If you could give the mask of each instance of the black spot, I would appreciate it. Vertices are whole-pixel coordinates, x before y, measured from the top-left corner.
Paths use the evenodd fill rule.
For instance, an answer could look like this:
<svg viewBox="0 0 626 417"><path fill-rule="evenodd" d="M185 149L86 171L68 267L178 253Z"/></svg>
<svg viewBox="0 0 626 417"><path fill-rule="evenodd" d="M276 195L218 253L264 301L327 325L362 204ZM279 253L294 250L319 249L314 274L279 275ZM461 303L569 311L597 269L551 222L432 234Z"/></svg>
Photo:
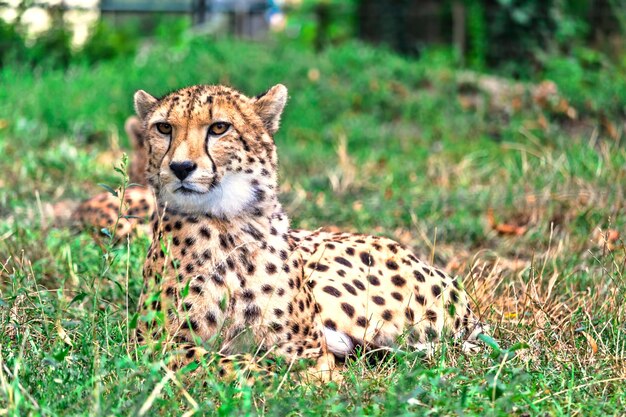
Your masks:
<svg viewBox="0 0 626 417"><path fill-rule="evenodd" d="M367 325L367 321L365 317L361 316L359 316L356 321L356 324L361 327L366 327Z"/></svg>
<svg viewBox="0 0 626 417"><path fill-rule="evenodd" d="M337 276L338 275L341 277L345 277L346 273L344 270L338 270L337 272Z"/></svg>
<svg viewBox="0 0 626 417"><path fill-rule="evenodd" d="M261 289L264 294L268 294L273 292L273 288L272 286L268 284L264 284L261 288Z"/></svg>
<svg viewBox="0 0 626 417"><path fill-rule="evenodd" d="M416 301L423 306L426 305L426 301L424 296L420 295L416 295Z"/></svg>
<svg viewBox="0 0 626 417"><path fill-rule="evenodd" d="M393 316L392 312L389 310L384 310L384 311L382 314L382 318L387 321L388 321L392 320Z"/></svg>
<svg viewBox="0 0 626 417"><path fill-rule="evenodd" d="M246 322L247 323L251 323L261 315L261 309L256 305L248 305L244 310L244 318Z"/></svg>
<svg viewBox="0 0 626 417"><path fill-rule="evenodd" d="M331 286L325 286L323 289L323 291L331 295L336 297L340 297L341 296L341 292L337 289Z"/></svg>
<svg viewBox="0 0 626 417"><path fill-rule="evenodd" d="M194 332L198 330L198 325L195 321L191 319L188 319L184 321L181 326L182 329L190 329L194 331Z"/></svg>
<svg viewBox="0 0 626 417"><path fill-rule="evenodd" d="M416 270L413 271L414 276L418 282L422 282L422 283L426 282L426 280L424 276L420 271Z"/></svg>
<svg viewBox="0 0 626 417"><path fill-rule="evenodd" d="M435 272L442 278L446 278L446 275L441 271L437 269L435 269Z"/></svg>
<svg viewBox="0 0 626 417"><path fill-rule="evenodd" d="M415 315L414 311L410 308L407 307L405 310L405 315L406 319L410 321L410 322L414 322Z"/></svg>
<svg viewBox="0 0 626 417"><path fill-rule="evenodd" d="M450 292L450 297L453 303L457 303L459 300L459 296L457 292L458 291L453 290L451 291Z"/></svg>
<svg viewBox="0 0 626 417"><path fill-rule="evenodd" d="M400 287L404 286L406 284L406 280L402 277L399 275L396 275L392 276L391 280L394 285Z"/></svg>
<svg viewBox="0 0 626 417"><path fill-rule="evenodd" d="M220 234L219 237L220 246L224 249L227 249L229 245L227 239L225 235Z"/></svg>
<svg viewBox="0 0 626 417"><path fill-rule="evenodd" d="M247 224L243 229L243 231L253 237L254 239L259 241L263 238L263 234L256 228L253 226L249 224Z"/></svg>
<svg viewBox="0 0 626 417"><path fill-rule="evenodd" d="M283 326L280 324L276 322L272 322L271 324L270 322L270 327L273 331L277 332L281 332L283 330Z"/></svg>
<svg viewBox="0 0 626 417"><path fill-rule="evenodd" d="M211 235L210 230L206 227L204 226L200 228L200 235L205 238L208 239L210 239Z"/></svg>
<svg viewBox="0 0 626 417"><path fill-rule="evenodd" d="M457 278L455 277L452 281L453 286L458 290L460 290L460 285Z"/></svg>
<svg viewBox="0 0 626 417"><path fill-rule="evenodd" d="M438 297L441 293L441 287L437 285L433 285L432 288L432 294L436 297Z"/></svg>
<svg viewBox="0 0 626 417"><path fill-rule="evenodd" d="M351 256L355 254L355 249L350 247L345 250L346 254L351 255Z"/></svg>
<svg viewBox="0 0 626 417"><path fill-rule="evenodd" d="M351 318L354 316L355 312L355 310L353 306L347 303L342 303L341 306L342 310Z"/></svg>
<svg viewBox="0 0 626 417"><path fill-rule="evenodd" d="M278 318L282 317L284 315L284 311L280 309L276 308L275 307L274 312L275 316Z"/></svg>
<svg viewBox="0 0 626 417"><path fill-rule="evenodd" d="M266 272L269 274L274 274L277 272L277 268L275 264L271 263L268 263L266 266Z"/></svg>
<svg viewBox="0 0 626 417"><path fill-rule="evenodd" d="M215 325L217 324L217 320L215 315L214 313L209 311L209 312L206 313L205 317L209 325Z"/></svg>
<svg viewBox="0 0 626 417"><path fill-rule="evenodd" d="M254 300L255 299L255 295L253 291L249 289L247 289L242 292L242 297L244 300L249 302Z"/></svg>
<svg viewBox="0 0 626 417"><path fill-rule="evenodd" d="M356 288L357 287L360 290L365 290L366 288L365 286L360 280L354 279L352 282Z"/></svg>
<svg viewBox="0 0 626 417"><path fill-rule="evenodd" d="M192 273L194 269L194 268L193 264L189 263L191 264L187 264L185 268L188 273Z"/></svg>
<svg viewBox="0 0 626 417"><path fill-rule="evenodd" d="M218 274L212 274L211 277L214 283L220 286L224 285L224 281L222 277Z"/></svg>
<svg viewBox="0 0 626 417"><path fill-rule="evenodd" d="M392 292L391 294L392 298L396 299L398 301L403 301L403 295L397 292Z"/></svg>
<svg viewBox="0 0 626 417"><path fill-rule="evenodd" d="M347 290L346 291L353 295L357 295L357 293L353 286L347 283L343 283L343 287Z"/></svg>
<svg viewBox="0 0 626 417"><path fill-rule="evenodd" d="M226 263L228 267L231 271L235 269L235 264L232 258L230 257L229 256L226 260Z"/></svg>
<svg viewBox="0 0 626 417"><path fill-rule="evenodd" d="M191 285L190 290L193 294L200 295L202 294L202 287L198 286L192 286Z"/></svg>
<svg viewBox="0 0 626 417"><path fill-rule="evenodd" d="M335 331L336 329L336 325L334 321L330 319L326 319L324 322L324 326L330 329L331 330Z"/></svg>
<svg viewBox="0 0 626 417"><path fill-rule="evenodd" d="M427 319L428 320L432 322L436 322L437 318L437 314L435 311L428 309L427 311L426 309L425 315Z"/></svg>
<svg viewBox="0 0 626 417"><path fill-rule="evenodd" d="M195 239L192 237L187 237L184 242L185 242L186 245L189 246L193 245L195 243Z"/></svg>
<svg viewBox="0 0 626 417"><path fill-rule="evenodd" d="M378 305L385 305L385 300L383 297L377 296L373 296L372 299L373 302Z"/></svg>
<svg viewBox="0 0 626 417"><path fill-rule="evenodd" d="M365 265L370 267L374 265L374 260L372 256L369 253L365 252L361 252L360 254L360 258L361 260Z"/></svg>
<svg viewBox="0 0 626 417"><path fill-rule="evenodd" d="M391 270L396 270L399 268L397 263L394 261L390 259L391 260L387 260L386 263L387 268Z"/></svg>
<svg viewBox="0 0 626 417"><path fill-rule="evenodd" d="M176 237L173 237L172 241L175 246L179 246L180 245L180 241L178 237L174 236Z"/></svg>
<svg viewBox="0 0 626 417"><path fill-rule="evenodd" d="M346 259L342 257L335 257L334 260L338 263L350 268L352 267L352 263L350 262Z"/></svg>
<svg viewBox="0 0 626 417"><path fill-rule="evenodd" d="M374 275L368 275L367 278L370 284L375 286L379 286L380 284L380 280Z"/></svg>
<svg viewBox="0 0 626 417"><path fill-rule="evenodd" d="M182 222L179 220L177 220L174 225L174 228L177 230L181 230L182 226Z"/></svg>
<svg viewBox="0 0 626 417"><path fill-rule="evenodd" d="M329 269L330 268L326 265L315 262L311 262L313 263L308 264L308 267L317 271L324 272L328 271Z"/></svg>

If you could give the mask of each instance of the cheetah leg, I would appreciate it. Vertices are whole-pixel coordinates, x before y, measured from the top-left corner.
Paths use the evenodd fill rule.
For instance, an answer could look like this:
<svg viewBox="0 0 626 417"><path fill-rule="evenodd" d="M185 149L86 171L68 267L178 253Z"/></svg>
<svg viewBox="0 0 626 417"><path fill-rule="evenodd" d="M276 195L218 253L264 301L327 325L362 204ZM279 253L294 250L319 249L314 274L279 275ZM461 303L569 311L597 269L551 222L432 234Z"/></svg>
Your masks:
<svg viewBox="0 0 626 417"><path fill-rule="evenodd" d="M252 386L259 381L269 384L275 369L262 363L250 354L244 354L224 355L208 351L201 347L190 345L185 345L176 352L168 364L168 366L173 372L183 368L193 362L199 363L204 362L210 370L214 370L218 377L222 380L229 383L236 382L242 385ZM196 375L201 368L198 368L187 374L187 377L192 377Z"/></svg>
<svg viewBox="0 0 626 417"><path fill-rule="evenodd" d="M335 358L332 353L326 352L317 358L315 365L307 369L305 373L305 378L312 381L325 383L330 381L337 382L341 382L342 376L335 365Z"/></svg>
<svg viewBox="0 0 626 417"><path fill-rule="evenodd" d="M481 334L490 335L489 327L481 323L475 315L468 312L464 318L465 326L465 334L467 334L462 344L462 351L466 353L476 353L481 350L482 346L478 337Z"/></svg>

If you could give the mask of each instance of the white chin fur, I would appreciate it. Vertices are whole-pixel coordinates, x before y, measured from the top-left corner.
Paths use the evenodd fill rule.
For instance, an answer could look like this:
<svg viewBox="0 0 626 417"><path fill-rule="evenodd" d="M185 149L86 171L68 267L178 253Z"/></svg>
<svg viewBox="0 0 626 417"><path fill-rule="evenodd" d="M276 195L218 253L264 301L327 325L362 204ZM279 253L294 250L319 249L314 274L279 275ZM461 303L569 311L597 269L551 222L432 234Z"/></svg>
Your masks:
<svg viewBox="0 0 626 417"><path fill-rule="evenodd" d="M254 199L254 191L250 183L250 178L246 175L241 173L237 174L230 173L225 175L219 183L207 193L185 193L173 191L181 185L179 184L168 184L161 189L160 195L162 203L166 203L168 208L190 214L209 214L218 217L231 218L242 212Z"/></svg>
<svg viewBox="0 0 626 417"><path fill-rule="evenodd" d="M354 345L349 337L347 337L344 333L340 332L324 327L323 332L325 337L328 350L334 354L338 356L344 357L348 355L353 351Z"/></svg>

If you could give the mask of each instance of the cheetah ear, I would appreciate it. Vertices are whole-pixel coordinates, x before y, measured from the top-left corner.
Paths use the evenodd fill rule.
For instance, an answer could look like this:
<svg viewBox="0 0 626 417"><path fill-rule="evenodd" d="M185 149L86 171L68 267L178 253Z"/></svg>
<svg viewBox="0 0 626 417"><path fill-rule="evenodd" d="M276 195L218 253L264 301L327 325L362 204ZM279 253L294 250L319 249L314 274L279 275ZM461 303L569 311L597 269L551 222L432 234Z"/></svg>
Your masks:
<svg viewBox="0 0 626 417"><path fill-rule="evenodd" d="M287 88L281 84L277 84L264 93L256 97L255 96L254 107L256 112L261 118L267 130L271 135L275 134L279 127L281 115L287 100L288 94Z"/></svg>
<svg viewBox="0 0 626 417"><path fill-rule="evenodd" d="M157 102L158 100L154 97L148 93L143 90L138 90L134 95L134 105L136 113L141 120L145 119L147 115L152 108Z"/></svg>

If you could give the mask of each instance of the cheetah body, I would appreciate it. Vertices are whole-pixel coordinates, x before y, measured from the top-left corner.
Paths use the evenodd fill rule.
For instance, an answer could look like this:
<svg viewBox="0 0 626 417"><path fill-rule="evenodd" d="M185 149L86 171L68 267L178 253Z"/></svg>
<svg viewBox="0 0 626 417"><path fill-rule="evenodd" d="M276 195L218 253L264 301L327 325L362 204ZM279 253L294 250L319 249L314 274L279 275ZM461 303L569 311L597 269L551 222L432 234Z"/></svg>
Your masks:
<svg viewBox="0 0 626 417"><path fill-rule="evenodd" d="M286 89L279 84L260 97L249 98L234 90L220 86L198 86L185 88L158 100L141 90L135 96L135 106L141 121L146 154L147 178L156 195L157 205L152 217L153 239L144 268L145 291L141 300L148 318L140 338L153 338L164 332L170 341L194 345L210 345L211 349L230 354L259 349L273 351L289 359L312 358L316 360L315 371L324 373L334 369L335 357L345 357L356 348L392 347L402 339L419 348L447 333L457 338L474 338L482 329L470 310L466 293L459 281L417 259L407 248L389 239L374 236L292 230L277 197L277 157L273 140L286 99ZM181 160L193 162L192 174L181 179L172 166ZM217 136L210 134L216 123L226 123L228 131ZM169 136L160 131L165 122Z"/></svg>

